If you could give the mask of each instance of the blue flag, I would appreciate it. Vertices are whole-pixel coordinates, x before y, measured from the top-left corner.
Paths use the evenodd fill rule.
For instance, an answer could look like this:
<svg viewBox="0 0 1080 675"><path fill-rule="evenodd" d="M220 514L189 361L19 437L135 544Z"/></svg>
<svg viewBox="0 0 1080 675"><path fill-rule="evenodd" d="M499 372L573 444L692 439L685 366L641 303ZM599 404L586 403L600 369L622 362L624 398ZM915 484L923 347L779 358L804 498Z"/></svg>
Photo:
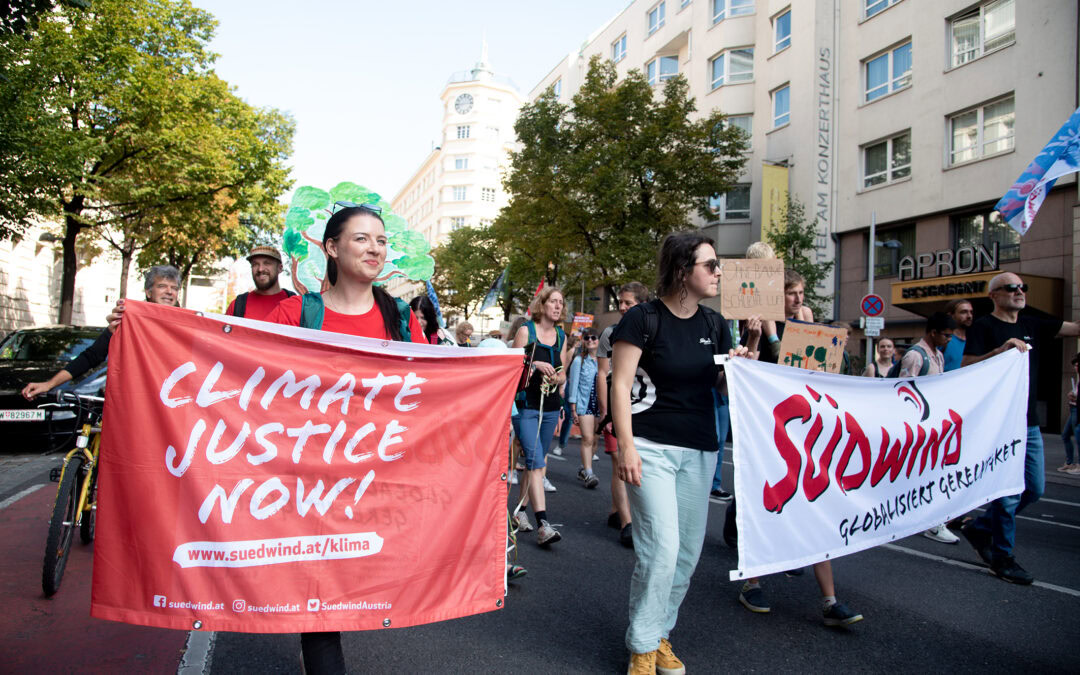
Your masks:
<svg viewBox="0 0 1080 675"><path fill-rule="evenodd" d="M503 287L508 269L504 269L489 290L485 298L479 311L482 312L495 305Z"/></svg>
<svg viewBox="0 0 1080 675"><path fill-rule="evenodd" d="M446 322L442 315L439 303L437 299L435 291L429 279L425 281L427 295L434 307L438 323L442 328L446 328Z"/></svg>
<svg viewBox="0 0 1080 675"><path fill-rule="evenodd" d="M1047 193L1053 186L1057 178L1080 170L1080 109L1077 109L1020 176L1012 187L995 206L1005 221L1022 235L1028 231Z"/></svg>

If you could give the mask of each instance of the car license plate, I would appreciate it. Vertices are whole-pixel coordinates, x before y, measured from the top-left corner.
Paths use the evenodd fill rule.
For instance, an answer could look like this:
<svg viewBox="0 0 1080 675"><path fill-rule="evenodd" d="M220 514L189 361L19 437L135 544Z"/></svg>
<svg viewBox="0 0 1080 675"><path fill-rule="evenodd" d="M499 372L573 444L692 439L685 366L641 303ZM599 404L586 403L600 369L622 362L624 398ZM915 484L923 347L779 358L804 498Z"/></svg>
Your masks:
<svg viewBox="0 0 1080 675"><path fill-rule="evenodd" d="M40 409L24 409L22 410L0 410L0 421L18 422L19 421L44 421L45 417L45 411Z"/></svg>

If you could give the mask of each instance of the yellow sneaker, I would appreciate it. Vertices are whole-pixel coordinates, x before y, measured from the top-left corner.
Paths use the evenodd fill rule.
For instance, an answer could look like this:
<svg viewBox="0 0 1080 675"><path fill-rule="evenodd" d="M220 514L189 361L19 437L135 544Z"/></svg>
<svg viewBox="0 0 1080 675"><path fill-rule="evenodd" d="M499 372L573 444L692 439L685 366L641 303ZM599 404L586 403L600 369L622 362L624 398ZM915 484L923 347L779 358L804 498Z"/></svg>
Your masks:
<svg viewBox="0 0 1080 675"><path fill-rule="evenodd" d="M671 643L666 639L662 638L659 646L656 652L656 672L660 675L685 675L686 671L684 664L674 654L672 650Z"/></svg>
<svg viewBox="0 0 1080 675"><path fill-rule="evenodd" d="M627 673L629 675L655 675L657 672L656 668L657 650L645 653L632 653Z"/></svg>

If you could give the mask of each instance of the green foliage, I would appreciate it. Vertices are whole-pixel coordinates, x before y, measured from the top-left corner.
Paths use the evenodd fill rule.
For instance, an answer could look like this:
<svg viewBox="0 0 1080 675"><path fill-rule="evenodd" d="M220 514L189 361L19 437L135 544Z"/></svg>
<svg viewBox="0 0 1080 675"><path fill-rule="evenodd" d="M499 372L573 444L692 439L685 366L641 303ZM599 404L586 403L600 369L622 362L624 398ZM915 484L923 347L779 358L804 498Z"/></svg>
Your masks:
<svg viewBox="0 0 1080 675"><path fill-rule="evenodd" d="M688 216L695 212L708 218L708 199L731 188L744 164L745 138L736 128L724 128L722 113L715 110L699 117L683 76L669 79L658 96L637 69L619 80L613 63L592 57L584 84L569 106L559 103L550 91L523 107L514 127L522 148L513 153L510 171L503 183L512 200L495 221L491 237L511 269L510 277L535 283L545 275L548 281L614 287L629 280L654 280L658 244L667 233L691 227ZM488 285L498 271L484 269Z"/></svg>
<svg viewBox="0 0 1080 675"><path fill-rule="evenodd" d="M834 265L834 261L816 262L810 258L814 253L817 236L817 219L807 222L804 205L789 193L787 202L781 214L781 227L769 230L767 234L768 242L785 263L785 267L796 270L804 279L804 303L812 309L816 319L831 315L831 295L822 295L817 292L818 284L826 278Z"/></svg>
<svg viewBox="0 0 1080 675"><path fill-rule="evenodd" d="M307 257L308 253L308 244L298 232L294 230L286 230L283 235L283 244L284 254L301 260Z"/></svg>
<svg viewBox="0 0 1080 675"><path fill-rule="evenodd" d="M330 206L331 195L325 191L309 186L304 186L297 189L294 194L292 201L293 208L305 209L309 211L326 208Z"/></svg>
<svg viewBox="0 0 1080 675"><path fill-rule="evenodd" d="M491 285L499 275L510 263L510 257L497 246L493 227L463 228L451 232L448 239L434 250L435 272L432 281L444 313L457 312L467 319L479 309ZM513 266L506 285L508 289L500 298L505 318L524 308L540 277L514 276Z"/></svg>

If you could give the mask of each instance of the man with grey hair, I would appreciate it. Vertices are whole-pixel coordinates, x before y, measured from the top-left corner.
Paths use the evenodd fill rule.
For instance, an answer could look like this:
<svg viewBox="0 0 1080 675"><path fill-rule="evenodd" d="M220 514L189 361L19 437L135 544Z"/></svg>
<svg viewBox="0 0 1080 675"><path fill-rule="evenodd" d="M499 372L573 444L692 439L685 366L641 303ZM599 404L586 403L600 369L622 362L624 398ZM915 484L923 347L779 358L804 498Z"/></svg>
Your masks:
<svg viewBox="0 0 1080 675"><path fill-rule="evenodd" d="M994 304L994 312L973 322L968 330L962 365L968 366L1014 348L1023 352L1029 351L1029 385L1027 393L1027 438L1025 456L1025 488L1021 494L1003 497L992 502L984 513L964 526L961 532L975 549L980 558L989 565L994 574L1006 581L1024 585L1031 584L1035 578L1016 562L1013 552L1017 513L1040 498L1045 490L1045 462L1036 404L1039 354L1050 348L1050 340L1057 337L1080 337L1080 324L1056 319L1045 319L1020 312L1025 308L1027 286L1017 274L1007 272L995 276L989 283L989 295Z"/></svg>
<svg viewBox="0 0 1080 675"><path fill-rule="evenodd" d="M106 328L93 343L47 381L28 383L21 392L26 399L31 400L36 396L47 392L55 387L79 377L104 362L107 357L112 332L111 328ZM179 271L173 265L152 266L146 273L144 279L144 290L148 302L173 306L177 303L179 287Z"/></svg>

